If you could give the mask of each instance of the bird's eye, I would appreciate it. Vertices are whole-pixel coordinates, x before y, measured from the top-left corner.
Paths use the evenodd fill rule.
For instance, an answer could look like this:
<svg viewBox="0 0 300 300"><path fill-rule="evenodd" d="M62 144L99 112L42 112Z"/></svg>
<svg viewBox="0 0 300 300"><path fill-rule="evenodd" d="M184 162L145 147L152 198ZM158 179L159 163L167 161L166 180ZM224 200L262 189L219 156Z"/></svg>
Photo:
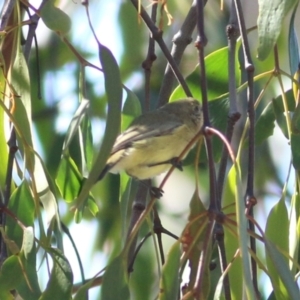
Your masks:
<svg viewBox="0 0 300 300"><path fill-rule="evenodd" d="M196 113L200 113L201 111L201 106L200 105L196 105L194 108L194 112Z"/></svg>

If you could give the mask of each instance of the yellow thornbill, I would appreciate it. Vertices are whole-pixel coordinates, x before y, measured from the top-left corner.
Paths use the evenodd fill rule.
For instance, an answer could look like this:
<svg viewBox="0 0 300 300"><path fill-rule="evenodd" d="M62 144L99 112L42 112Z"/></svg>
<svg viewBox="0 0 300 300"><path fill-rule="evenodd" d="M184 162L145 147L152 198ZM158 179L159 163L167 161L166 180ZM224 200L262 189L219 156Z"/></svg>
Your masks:
<svg viewBox="0 0 300 300"><path fill-rule="evenodd" d="M110 156L105 167L99 175L98 180L101 180L107 172L117 173L123 170L129 175L137 179L142 180L152 178L168 170L173 165L181 170L181 164L177 162L177 159L188 144L200 130L203 124L203 120L201 104L196 100L192 98L188 98L166 104L158 109L143 114L136 118L131 124L128 129L119 135L114 145Z"/></svg>

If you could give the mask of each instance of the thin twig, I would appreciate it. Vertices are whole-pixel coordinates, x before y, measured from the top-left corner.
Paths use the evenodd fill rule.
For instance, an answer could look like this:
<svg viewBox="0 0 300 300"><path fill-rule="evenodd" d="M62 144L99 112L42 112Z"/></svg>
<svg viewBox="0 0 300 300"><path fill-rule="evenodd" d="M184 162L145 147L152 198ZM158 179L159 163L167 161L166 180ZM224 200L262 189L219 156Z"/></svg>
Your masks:
<svg viewBox="0 0 300 300"><path fill-rule="evenodd" d="M173 40L173 44L171 54L176 64L179 66L181 59L186 48L192 41L192 34L195 28L196 24L196 15L197 17L196 8L196 0L194 0L190 9L180 29L174 36ZM159 106L166 104L172 92L174 84L175 76L169 63L167 65L161 86L159 94L158 101Z"/></svg>
<svg viewBox="0 0 300 300"><path fill-rule="evenodd" d="M178 81L181 85L184 91L188 97L192 97L191 91L189 89L178 67L166 45L162 37L162 32L153 22L143 7L143 6L139 5L139 1L137 0L131 0L131 1L137 10L138 11L139 11L141 16L143 20L146 24L151 33L153 38L159 45L163 53L171 67Z"/></svg>
<svg viewBox="0 0 300 300"><path fill-rule="evenodd" d="M148 191L151 187L151 180L147 180L144 182L140 182L133 204L132 213L127 235L127 242L129 238L131 231L145 209L147 200ZM144 110L148 111L150 107L150 80L152 63L156 59L155 50L155 41L151 35L150 35L149 39L147 56L145 60L142 64L144 69L145 77L145 91ZM131 272L133 271L133 266L135 258L141 246L142 241L136 250L137 240L137 233L136 235L131 243L128 253L128 271ZM157 3L152 4L151 20L155 25L157 13Z"/></svg>
<svg viewBox="0 0 300 300"><path fill-rule="evenodd" d="M236 12L235 7L233 2L231 3L230 16L229 23L226 29L226 31L228 42L228 73L229 81L228 85L229 91L229 96L230 106L228 116L228 121L226 131L226 136L229 143L231 142L232 137L235 124L240 117L240 114L237 109L236 77L235 71L236 67L235 61L236 53L236 43L239 31L238 29ZM218 190L219 194L218 201L218 206L220 210L222 205L221 203L223 187L225 176L228 158L228 151L225 144L223 146L217 182L218 182ZM218 224L215 229L216 230L215 234L218 246L219 252L220 261L222 273L224 273L228 266L227 261L226 254L226 250L224 242L224 229L222 224ZM228 274L226 274L224 278L224 295L226 300L231 300L230 283Z"/></svg>
<svg viewBox="0 0 300 300"><path fill-rule="evenodd" d="M204 283L204 279L209 260L210 260L211 250L210 250L212 241L214 228L216 223L215 218L218 212L217 199L218 194L217 189L215 170L213 158L213 154L212 143L210 134L205 134L205 142L209 168L210 195L209 214L209 220L205 235L204 245L198 266L197 275L194 287L195 298L200 300L201 291ZM200 85L202 96L202 100L204 123L204 133L206 127L210 127L210 123L208 106L207 85L205 64L204 57L204 49L207 43L207 38L205 34L204 21L204 0L197 0L197 21L198 37L196 43L196 47L198 51L200 74Z"/></svg>
<svg viewBox="0 0 300 300"><path fill-rule="evenodd" d="M236 75L235 71L236 67L235 59L236 55L236 43L239 32L238 27L235 7L233 2L231 3L230 18L229 23L226 29L227 36L228 42L228 73L229 81L228 85L229 89L229 96L230 106L228 116L228 120L226 132L226 136L229 143L231 142L234 126L240 117L240 113L238 112L237 103L236 80ZM218 190L221 195L222 193L225 176L228 157L228 152L224 144L223 148L218 175ZM219 208L221 207L221 203L219 201ZM219 200L222 200L220 195Z"/></svg>
<svg viewBox="0 0 300 300"><path fill-rule="evenodd" d="M202 97L202 103L204 123L204 127L210 127L210 122L208 105L207 86L206 73L204 57L204 48L207 43L207 38L204 31L204 14L203 12L204 8L204 4L202 0L197 0L197 26L199 34L195 45L198 50L199 63L200 69L200 86ZM217 198L218 195L217 190L215 169L214 165L212 143L210 134L205 134L205 142L208 160L209 169L210 193L210 202L209 209L214 211L218 211Z"/></svg>
<svg viewBox="0 0 300 300"><path fill-rule="evenodd" d="M16 0L6 0L4 4L1 12L0 25L0 31L4 31L8 24L8 22L14 7L16 2Z"/></svg>
<svg viewBox="0 0 300 300"><path fill-rule="evenodd" d="M145 111L149 111L150 107L150 82L151 70L153 62L156 60L155 47L155 41L151 35L149 37L148 50L146 58L142 64L143 69L144 67L145 81L145 90L144 109ZM155 22L156 24L157 7L157 3L153 3L151 13L151 18L154 24Z"/></svg>
<svg viewBox="0 0 300 300"><path fill-rule="evenodd" d="M135 255L135 251L137 240L137 235L136 233L134 237L131 236L133 228L135 227L142 214L144 213L146 207L146 203L148 192L149 186L151 186L151 182L150 180L146 180L146 181L140 183L132 206L132 210L130 222L127 235L126 242L127 243L129 239L132 239L129 250L128 251L128 272L132 272L133 271L132 267L134 262Z"/></svg>
<svg viewBox="0 0 300 300"><path fill-rule="evenodd" d="M249 122L249 144L248 159L247 186L245 196L245 203L252 203L255 198L254 193L254 166L255 160L254 153L255 141L254 137L255 131L255 120L254 97L254 67L251 56L250 50L244 18L241 5L240 0L234 0L237 16L240 31L242 40L243 53L244 59L244 68L247 74L248 87L247 90L248 114ZM257 298L259 298L258 282L257 277L257 264L255 260L251 256L252 277L253 287ZM254 237L250 237L250 246L253 253L256 253L256 241ZM252 222L248 222L249 228L250 230L255 231L255 227L254 227ZM249 211L249 215L253 218L253 206Z"/></svg>

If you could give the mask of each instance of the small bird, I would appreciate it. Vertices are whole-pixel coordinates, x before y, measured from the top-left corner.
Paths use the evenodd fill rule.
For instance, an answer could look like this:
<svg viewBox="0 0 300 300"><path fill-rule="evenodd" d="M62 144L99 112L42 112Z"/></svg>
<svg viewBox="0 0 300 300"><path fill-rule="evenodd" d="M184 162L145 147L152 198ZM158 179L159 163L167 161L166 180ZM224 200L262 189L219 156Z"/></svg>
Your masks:
<svg viewBox="0 0 300 300"><path fill-rule="evenodd" d="M118 136L105 166L97 180L101 180L107 172L118 173L123 170L130 176L139 180L143 180L152 178L168 170L173 165L182 170L181 162L178 161L178 158L187 145L195 136L199 131L203 124L202 108L200 103L196 100L192 98L187 98L167 104L153 111L147 112L136 118L131 124L128 129Z"/></svg>

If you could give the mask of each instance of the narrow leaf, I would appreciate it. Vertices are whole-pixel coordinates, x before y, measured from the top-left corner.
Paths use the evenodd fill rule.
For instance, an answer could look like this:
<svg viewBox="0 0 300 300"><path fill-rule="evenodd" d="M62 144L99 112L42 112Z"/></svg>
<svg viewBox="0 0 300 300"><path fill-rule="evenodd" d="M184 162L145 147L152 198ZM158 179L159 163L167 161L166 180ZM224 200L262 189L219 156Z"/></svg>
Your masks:
<svg viewBox="0 0 300 300"><path fill-rule="evenodd" d="M265 239L265 246L266 252L269 262L268 266L272 264L274 269L273 269L271 278L274 291L276 299L299 299L300 292L296 282L295 282L286 262L286 258L277 250L277 246L271 242Z"/></svg>
<svg viewBox="0 0 300 300"><path fill-rule="evenodd" d="M66 135L62 151L63 151L63 153L68 150L70 144L74 136L74 135L78 133L78 129L82 121L86 114L89 107L89 100L85 99L83 99L80 104L75 113L71 121L68 129Z"/></svg>
<svg viewBox="0 0 300 300"><path fill-rule="evenodd" d="M291 18L289 26L289 40L288 44L289 56L290 72L291 74L295 74L298 68L298 65L300 61L299 52L299 48L296 30L295 29L295 16L297 11L298 5L298 1L296 5L294 8Z"/></svg>
<svg viewBox="0 0 300 300"><path fill-rule="evenodd" d="M273 108L272 102L270 102L265 108L259 117L256 123L255 128L255 145L259 145L264 141L270 136L273 135L273 131L275 127L275 114Z"/></svg>
<svg viewBox="0 0 300 300"><path fill-rule="evenodd" d="M177 298L179 294L179 290L180 284L178 275L180 264L180 256L181 252L180 247L180 243L178 240L172 247L168 255L167 260L163 268L162 273L162 277L160 283L160 294L159 299L162 300L172 300L177 299Z"/></svg>
<svg viewBox="0 0 300 300"><path fill-rule="evenodd" d="M71 27L71 20L70 18L65 12L58 8L54 6L55 0L49 0L51 1L46 1L42 7L41 12L41 17L46 26L50 29L57 32L62 34L66 34L70 31Z"/></svg>
<svg viewBox="0 0 300 300"><path fill-rule="evenodd" d="M125 258L120 255L113 260L107 268L103 278L102 288L101 293L101 299L110 300L125 300L130 299L129 288L128 290L127 273L127 264Z"/></svg>
<svg viewBox="0 0 300 300"><path fill-rule="evenodd" d="M273 1L265 0L259 0L259 14L257 22L258 28L258 36L259 44L257 52L258 52L258 58L261 60L265 60L272 50L276 42L281 31L282 26L284 18L292 7L293 7L298 0L271 0Z"/></svg>
<svg viewBox="0 0 300 300"><path fill-rule="evenodd" d="M291 136L291 143L292 159L293 165L296 170L300 170L300 146L299 148L300 142L300 134L294 134L292 131Z"/></svg>
<svg viewBox="0 0 300 300"><path fill-rule="evenodd" d="M240 255L234 261L233 259L236 253L239 248L238 233L238 229L236 228L228 229L232 227L225 219L224 228L224 234L225 232L224 241L225 245L227 262L233 262L229 271L229 278L230 282L234 282L238 278L243 279L242 262ZM235 201L243 201L237 198L236 183L235 176L236 178L236 172L233 166L229 172L224 187L223 205L228 208L223 212L227 215L231 215L229 218L234 221L236 221L236 210ZM242 299L243 291L243 284L233 284L230 290L232 299ZM245 238L247 241L247 234Z"/></svg>
<svg viewBox="0 0 300 300"><path fill-rule="evenodd" d="M81 212L76 212L76 216L82 215L82 206L86 199L90 190L97 180L99 174L104 167L116 138L120 130L121 118L122 90L122 85L120 71L116 61L110 50L99 43L99 57L103 69L105 81L105 89L108 101L108 110L106 126L102 144L101 146L95 162L90 173L90 175L83 185L80 193L77 199L76 208L80 208Z"/></svg>
<svg viewBox="0 0 300 300"><path fill-rule="evenodd" d="M283 276L287 276L284 280L288 280L288 276L293 281L293 279L289 270L288 258L279 253L276 249L272 249L277 247L285 253L289 253L289 226L288 213L283 196L278 202L272 209L268 217L266 227L265 233L267 241L266 240L265 246L267 266L276 297L276 298L281 299L289 299L288 295L289 293L286 285L283 281ZM288 269L289 276L285 274ZM275 247L271 246L271 244L277 245ZM276 258L276 262L274 261Z"/></svg>
<svg viewBox="0 0 300 300"><path fill-rule="evenodd" d="M79 193L81 186L82 178L76 165L72 158L69 156L67 157L63 157L60 162L56 179L56 183L60 192L61 195L66 202L72 202L76 198Z"/></svg>
<svg viewBox="0 0 300 300"><path fill-rule="evenodd" d="M66 300L71 299L73 280L73 276L72 271L70 265L68 261L61 251L57 249L52 248L47 250L51 256L53 260L53 266L50 278L46 288L39 300L65 299Z"/></svg>

